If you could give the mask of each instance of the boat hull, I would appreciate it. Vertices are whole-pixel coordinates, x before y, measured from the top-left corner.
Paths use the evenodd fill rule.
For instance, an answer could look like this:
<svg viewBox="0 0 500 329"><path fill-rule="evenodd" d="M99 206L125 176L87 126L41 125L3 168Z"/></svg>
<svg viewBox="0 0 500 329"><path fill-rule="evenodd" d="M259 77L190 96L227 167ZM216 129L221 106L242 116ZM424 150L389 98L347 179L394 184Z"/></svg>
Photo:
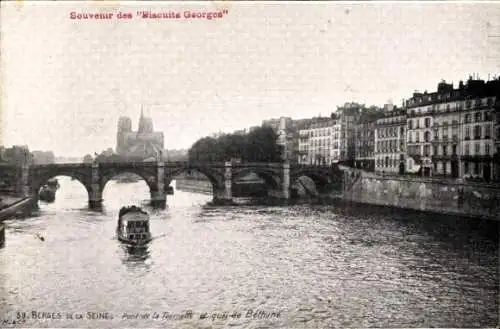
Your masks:
<svg viewBox="0 0 500 329"><path fill-rule="evenodd" d="M39 195L39 199L46 202L53 202L55 201L55 197L56 191L48 188L44 188L40 191Z"/></svg>
<svg viewBox="0 0 500 329"><path fill-rule="evenodd" d="M119 233L117 233L117 237L120 242L130 245L135 246L142 246L148 244L152 239L152 237L151 236L147 238L143 239L135 240L127 239L129 238L125 237Z"/></svg>

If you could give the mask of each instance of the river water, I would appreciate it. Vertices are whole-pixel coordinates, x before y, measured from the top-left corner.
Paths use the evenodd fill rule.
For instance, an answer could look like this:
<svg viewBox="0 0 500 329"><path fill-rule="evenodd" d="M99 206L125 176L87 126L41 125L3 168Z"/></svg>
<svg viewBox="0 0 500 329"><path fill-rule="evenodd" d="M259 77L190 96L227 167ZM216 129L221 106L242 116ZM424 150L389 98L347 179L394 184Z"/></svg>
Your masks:
<svg viewBox="0 0 500 329"><path fill-rule="evenodd" d="M256 206L212 207L206 205L212 196L178 191L168 198L168 208L160 211L151 210L151 229L155 238L145 250L128 250L113 237L120 206L135 203L146 204L150 194L144 182L125 184L109 182L104 192L104 205L102 213L87 210L87 196L83 185L68 178L59 178L61 187L53 204L41 204L39 213L27 219L7 221L6 244L0 251L0 322L0 327L199 328L301 328L368 327L492 327L498 324L499 262L497 223L368 209L341 209L329 206L260 207ZM13 325L17 316L23 317L24 311L26 319Z"/></svg>

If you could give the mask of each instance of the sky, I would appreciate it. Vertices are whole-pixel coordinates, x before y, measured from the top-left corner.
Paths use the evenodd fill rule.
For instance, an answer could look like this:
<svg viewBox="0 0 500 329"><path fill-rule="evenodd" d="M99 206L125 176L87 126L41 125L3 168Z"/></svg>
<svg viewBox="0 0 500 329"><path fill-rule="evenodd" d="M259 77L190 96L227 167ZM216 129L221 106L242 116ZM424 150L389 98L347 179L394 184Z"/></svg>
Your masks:
<svg viewBox="0 0 500 329"><path fill-rule="evenodd" d="M390 101L397 105L415 91L433 91L441 79L457 84L474 72L486 80L489 74L500 75L500 3L477 3L381 2L343 3L321 2L187 2L78 2L54 1L44 2L16 1L1 3L1 126L0 143L6 146L27 144L31 150L51 150L58 156L82 156L116 146L117 123L119 116L130 116L136 129L141 108L153 119L155 130L164 132L166 149L188 148L198 139L216 132L228 132L261 124L262 120L287 116L298 119L320 115L327 116L339 106L351 101L380 106ZM136 11L172 12L199 11L224 11L228 13L217 19L141 19L136 16ZM114 19L79 20L70 18L71 12L79 13L114 12ZM115 19L118 12L134 14L132 19Z"/></svg>

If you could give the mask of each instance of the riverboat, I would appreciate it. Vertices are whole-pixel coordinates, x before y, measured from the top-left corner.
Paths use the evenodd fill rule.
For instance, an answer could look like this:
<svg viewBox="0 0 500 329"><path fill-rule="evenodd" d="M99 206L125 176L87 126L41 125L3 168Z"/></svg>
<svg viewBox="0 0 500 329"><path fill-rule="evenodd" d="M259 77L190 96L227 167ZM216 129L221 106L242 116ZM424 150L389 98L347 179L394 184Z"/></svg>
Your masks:
<svg viewBox="0 0 500 329"><path fill-rule="evenodd" d="M152 240L149 224L149 214L139 207L133 206L129 206L120 208L118 223L117 224L117 237L119 241L132 245L142 245L146 244Z"/></svg>
<svg viewBox="0 0 500 329"><path fill-rule="evenodd" d="M53 178L55 179L50 179L41 189L39 193L39 199L48 202L53 202L55 199L55 195L60 186L57 179Z"/></svg>

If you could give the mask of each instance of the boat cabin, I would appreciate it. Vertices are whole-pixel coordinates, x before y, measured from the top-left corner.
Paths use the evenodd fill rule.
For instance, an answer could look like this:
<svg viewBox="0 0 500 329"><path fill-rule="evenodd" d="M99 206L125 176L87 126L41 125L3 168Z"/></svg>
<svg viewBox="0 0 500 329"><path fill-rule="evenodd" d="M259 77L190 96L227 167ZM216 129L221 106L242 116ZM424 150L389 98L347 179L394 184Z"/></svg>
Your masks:
<svg viewBox="0 0 500 329"><path fill-rule="evenodd" d="M132 241L148 241L151 237L149 223L149 215L144 211L138 207L134 206L129 207L124 207L120 209L118 222L117 229L118 236L123 240Z"/></svg>

